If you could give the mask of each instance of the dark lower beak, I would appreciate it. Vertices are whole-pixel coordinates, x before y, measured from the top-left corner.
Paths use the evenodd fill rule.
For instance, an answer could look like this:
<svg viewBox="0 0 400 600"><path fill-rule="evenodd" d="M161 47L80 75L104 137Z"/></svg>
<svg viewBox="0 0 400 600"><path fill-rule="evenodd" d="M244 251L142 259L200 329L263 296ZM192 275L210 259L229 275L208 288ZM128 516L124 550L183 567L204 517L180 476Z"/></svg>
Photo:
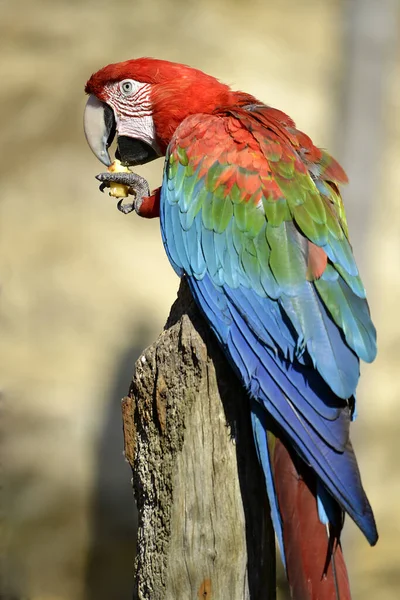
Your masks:
<svg viewBox="0 0 400 600"><path fill-rule="evenodd" d="M114 138L116 130L116 125L113 110L106 104L102 102L94 95L90 95L85 108L84 115L84 130L87 142L95 155L101 162L107 166L111 166L111 161L108 150Z"/></svg>
<svg viewBox="0 0 400 600"><path fill-rule="evenodd" d="M118 149L115 156L126 166L142 165L151 161L152 161L160 156L159 152L144 141L126 136L118 136L117 141Z"/></svg>

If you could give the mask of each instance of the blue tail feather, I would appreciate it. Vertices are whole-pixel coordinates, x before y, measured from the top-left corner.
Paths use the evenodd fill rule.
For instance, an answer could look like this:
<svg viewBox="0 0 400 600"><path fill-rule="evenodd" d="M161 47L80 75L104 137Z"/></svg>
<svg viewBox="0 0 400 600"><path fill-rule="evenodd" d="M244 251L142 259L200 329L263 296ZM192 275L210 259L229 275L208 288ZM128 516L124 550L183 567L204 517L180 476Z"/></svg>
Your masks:
<svg viewBox="0 0 400 600"><path fill-rule="evenodd" d="M263 469L267 490L271 511L271 516L283 563L286 569L286 560L283 539L283 534L282 523L274 484L270 454L268 446L268 437L267 430L266 415L259 403L253 400L251 406L251 416L254 440L259 461Z"/></svg>
<svg viewBox="0 0 400 600"><path fill-rule="evenodd" d="M265 429L267 425L266 420L272 418L288 435L293 445L305 462L311 466L333 498L349 513L362 530L371 544L376 542L377 534L372 512L362 486L356 461L348 436L350 410L345 401L335 396L317 372L308 366L294 361L293 365L260 341L254 332L254 323L258 318L256 314L248 315L249 305L246 305L246 321L237 309L241 299L240 290L230 290L230 295L235 294L235 304L221 287L217 287L207 275L201 280L189 277L188 282L194 296L209 321L232 365L253 398L259 403L260 407L252 416L254 434L258 451L265 476L276 531L279 539L279 516L268 455L268 447Z"/></svg>

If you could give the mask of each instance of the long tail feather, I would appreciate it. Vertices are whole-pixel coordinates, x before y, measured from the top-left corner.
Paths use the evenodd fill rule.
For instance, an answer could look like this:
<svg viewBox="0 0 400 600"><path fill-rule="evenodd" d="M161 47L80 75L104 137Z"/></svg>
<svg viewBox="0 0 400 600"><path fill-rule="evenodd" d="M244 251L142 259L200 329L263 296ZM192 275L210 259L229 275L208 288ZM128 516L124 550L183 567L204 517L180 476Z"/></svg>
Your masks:
<svg viewBox="0 0 400 600"><path fill-rule="evenodd" d="M340 531L336 531L334 526L327 528L320 520L317 503L317 484L315 476L305 464L290 454L285 445L279 438L275 438L271 462L274 475L274 483L282 524L284 550L287 573L293 600L351 600L351 596L347 572L340 544L337 537Z"/></svg>

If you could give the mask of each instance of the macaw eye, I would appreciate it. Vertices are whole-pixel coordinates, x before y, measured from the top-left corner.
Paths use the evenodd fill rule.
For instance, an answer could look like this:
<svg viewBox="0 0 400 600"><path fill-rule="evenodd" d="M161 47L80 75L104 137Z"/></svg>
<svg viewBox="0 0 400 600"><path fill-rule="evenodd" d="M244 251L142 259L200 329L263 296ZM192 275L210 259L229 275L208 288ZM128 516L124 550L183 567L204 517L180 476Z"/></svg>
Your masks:
<svg viewBox="0 0 400 600"><path fill-rule="evenodd" d="M127 96L131 94L132 93L134 89L133 82L130 80L125 80L120 83L120 88L122 93Z"/></svg>

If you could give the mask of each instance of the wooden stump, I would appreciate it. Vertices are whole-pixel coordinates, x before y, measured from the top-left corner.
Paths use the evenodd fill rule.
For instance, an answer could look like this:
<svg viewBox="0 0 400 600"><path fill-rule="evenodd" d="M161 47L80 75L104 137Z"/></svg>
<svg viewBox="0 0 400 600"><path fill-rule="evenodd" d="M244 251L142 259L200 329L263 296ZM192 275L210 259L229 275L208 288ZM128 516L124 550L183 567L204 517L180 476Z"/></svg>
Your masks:
<svg viewBox="0 0 400 600"><path fill-rule="evenodd" d="M248 398L219 348L215 338L199 312L183 279L165 329L155 343L146 350L138 360L129 395L122 401L126 457L132 466L134 491L139 513L139 522L134 597L138 600L269 600L276 597L274 535L270 519L264 479L256 457L251 428Z"/></svg>

